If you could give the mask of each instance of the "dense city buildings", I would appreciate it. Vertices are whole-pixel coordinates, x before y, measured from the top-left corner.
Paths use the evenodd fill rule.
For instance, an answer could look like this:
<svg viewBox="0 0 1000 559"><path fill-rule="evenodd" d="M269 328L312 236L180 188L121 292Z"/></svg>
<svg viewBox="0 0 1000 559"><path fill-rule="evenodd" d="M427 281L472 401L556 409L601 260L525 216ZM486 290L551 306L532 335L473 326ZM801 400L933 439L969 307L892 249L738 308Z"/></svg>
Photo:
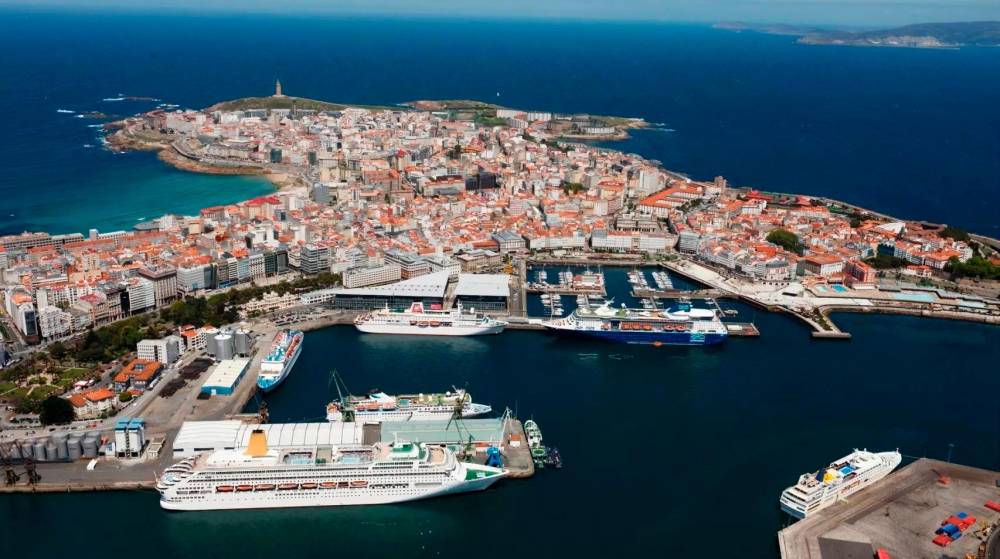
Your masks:
<svg viewBox="0 0 1000 559"><path fill-rule="evenodd" d="M264 172L287 178L277 193L226 206L203 208L197 216L165 216L128 231L51 236L42 232L0 237L0 277L4 286L4 309L25 342L53 340L136 314L165 307L178 298L242 285L263 284L291 275L341 274L345 289L367 288L445 271L452 281L462 272L499 272L511 256L542 252L561 254L628 253L655 257L678 252L752 280L844 283L856 287L874 287L875 270L864 261L883 254L906 262L915 277L943 270L950 259L968 260L974 252L966 242L803 196L776 195L730 187L723 177L704 183L673 173L635 155L564 141L575 134L625 133L622 126L608 131L572 116L499 109L488 120L429 104L427 110L378 110L333 106L328 110L298 108L294 98L278 95L258 104L225 103L203 111L158 110L123 121L111 144L121 149L154 146L169 153L174 164ZM293 299L273 294L243 309L245 315L290 307ZM795 246L768 241L775 229L792 234Z"/></svg>

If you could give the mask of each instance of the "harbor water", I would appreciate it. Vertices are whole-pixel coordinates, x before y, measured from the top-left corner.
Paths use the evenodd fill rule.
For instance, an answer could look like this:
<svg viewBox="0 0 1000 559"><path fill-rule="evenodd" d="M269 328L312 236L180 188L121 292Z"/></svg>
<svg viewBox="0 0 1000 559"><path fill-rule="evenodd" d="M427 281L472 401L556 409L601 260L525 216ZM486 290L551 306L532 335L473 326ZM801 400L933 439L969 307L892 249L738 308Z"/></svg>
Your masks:
<svg viewBox="0 0 1000 559"><path fill-rule="evenodd" d="M576 557L647 553L652 544L673 557L693 556L723 541L739 547L742 558L774 558L777 553L775 533L787 521L777 506L778 493L805 471L811 471L859 446L875 450L899 448L905 455L943 457L952 443L955 462L1000 469L999 430L995 401L1000 379L987 364L1000 361L1000 332L994 327L908 317L835 315L837 322L855 335L850 342L812 341L807 330L785 316L757 313L761 338L734 338L717 347L702 348L605 345L560 338L537 332L509 331L496 337L443 339L364 335L347 326L307 333L303 353L288 381L266 398L274 421L322 420L325 405L334 395L328 372L335 367L354 394L377 388L390 392L433 391L467 386L476 401L510 408L540 424L547 443L559 447L567 466L561 470L543 470L531 479L505 481L487 493L382 507L167 514L159 510L156 493L9 495L0 500L7 534L38 534L56 518L90 519L95 529L113 526L116 534L140 533L145 556L155 558L208 553L221 558L265 556L327 557L331 553L386 557L455 557L499 545L514 552ZM47 538L43 544L48 555L94 556L80 551L89 543L72 538ZM12 555L39 550L36 538L5 538L2 546ZM731 549L719 549L716 556L731 556Z"/></svg>

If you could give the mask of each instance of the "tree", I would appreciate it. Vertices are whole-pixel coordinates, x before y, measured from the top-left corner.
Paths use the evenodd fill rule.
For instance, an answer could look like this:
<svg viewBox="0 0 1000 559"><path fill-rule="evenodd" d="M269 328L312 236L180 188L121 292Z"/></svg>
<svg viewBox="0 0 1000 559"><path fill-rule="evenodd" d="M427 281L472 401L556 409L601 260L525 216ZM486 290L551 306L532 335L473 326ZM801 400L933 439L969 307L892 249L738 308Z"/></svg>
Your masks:
<svg viewBox="0 0 1000 559"><path fill-rule="evenodd" d="M940 236L953 239L957 241L962 241L967 242L971 239L967 231L957 227L947 226L940 232Z"/></svg>
<svg viewBox="0 0 1000 559"><path fill-rule="evenodd" d="M120 393L118 398L121 403L125 403L129 402L133 399L133 395L131 392L125 391L121 393Z"/></svg>
<svg viewBox="0 0 1000 559"><path fill-rule="evenodd" d="M49 354L56 360L61 360L65 357L67 353L67 349L64 343L60 341L57 341L50 345L48 349Z"/></svg>
<svg viewBox="0 0 1000 559"><path fill-rule="evenodd" d="M40 421L43 425L62 424L71 422L74 418L74 410L72 404L67 400L53 395L42 401L39 417Z"/></svg>
<svg viewBox="0 0 1000 559"><path fill-rule="evenodd" d="M780 228L772 231L767 235L766 240L781 247L790 252L799 252L801 247L799 239L795 234L789 231Z"/></svg>

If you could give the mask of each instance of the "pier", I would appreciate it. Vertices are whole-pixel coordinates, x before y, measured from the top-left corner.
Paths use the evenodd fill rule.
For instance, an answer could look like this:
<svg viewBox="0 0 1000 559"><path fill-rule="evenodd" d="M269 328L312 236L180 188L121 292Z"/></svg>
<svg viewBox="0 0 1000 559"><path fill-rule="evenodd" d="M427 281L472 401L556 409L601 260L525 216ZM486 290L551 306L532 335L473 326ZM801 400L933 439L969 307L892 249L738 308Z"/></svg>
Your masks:
<svg viewBox="0 0 1000 559"><path fill-rule="evenodd" d="M632 297L639 299L646 298L663 298L676 299L680 298L701 299L710 299L732 297L737 297L734 293L726 290L714 289L685 290L679 289L659 290L653 289L633 289L631 293Z"/></svg>
<svg viewBox="0 0 1000 559"><path fill-rule="evenodd" d="M997 526L1000 521L1000 514L984 506L986 500L997 500L997 485L1000 473L923 458L906 466L877 483L848 498L795 523L779 532L778 543L782 559L822 559L848 557L842 553L845 547L869 551L867 557L873 556L876 549L885 549L893 558L944 557L986 557L990 547L997 548ZM961 511L977 517L977 523L965 531L963 537L942 548L932 543L934 532L944 520Z"/></svg>

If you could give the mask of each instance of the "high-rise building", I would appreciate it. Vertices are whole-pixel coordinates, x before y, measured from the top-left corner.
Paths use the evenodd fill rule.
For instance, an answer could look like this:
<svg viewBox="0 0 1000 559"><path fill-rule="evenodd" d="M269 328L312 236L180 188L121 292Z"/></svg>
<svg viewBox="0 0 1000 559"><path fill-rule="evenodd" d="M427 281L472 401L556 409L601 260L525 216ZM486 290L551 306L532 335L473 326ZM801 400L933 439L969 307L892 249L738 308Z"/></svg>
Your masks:
<svg viewBox="0 0 1000 559"><path fill-rule="evenodd" d="M300 249L300 271L304 274L318 274L322 272L329 272L331 268L330 257L330 249L327 247L319 246L311 244L307 244Z"/></svg>

